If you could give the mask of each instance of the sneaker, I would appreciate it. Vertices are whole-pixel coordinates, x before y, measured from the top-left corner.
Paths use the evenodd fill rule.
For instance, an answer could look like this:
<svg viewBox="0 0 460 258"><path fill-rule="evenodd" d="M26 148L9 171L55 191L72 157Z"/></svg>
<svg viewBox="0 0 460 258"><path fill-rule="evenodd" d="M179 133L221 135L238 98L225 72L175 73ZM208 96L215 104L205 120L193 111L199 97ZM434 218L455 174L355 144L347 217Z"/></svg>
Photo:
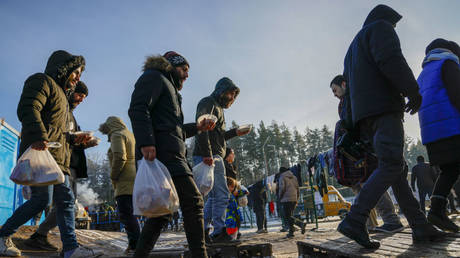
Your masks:
<svg viewBox="0 0 460 258"><path fill-rule="evenodd" d="M293 238L294 236L294 234L292 233L288 233L286 236L286 238Z"/></svg>
<svg viewBox="0 0 460 258"><path fill-rule="evenodd" d="M57 251L58 249L57 247L51 244L48 240L47 236L45 236L41 235L36 232L29 237L31 238L26 239L24 242L24 244L35 249L38 249L50 251Z"/></svg>
<svg viewBox="0 0 460 258"><path fill-rule="evenodd" d="M103 255L103 252L99 251L96 251L87 247L81 246L77 247L77 248L70 251L65 252L64 254L64 258L82 258L95 257L99 257Z"/></svg>
<svg viewBox="0 0 460 258"><path fill-rule="evenodd" d="M15 246L10 237L0 237L0 255L5 256L17 257L21 256L21 251Z"/></svg>
<svg viewBox="0 0 460 258"><path fill-rule="evenodd" d="M378 232L390 233L394 233L401 232L403 229L404 231L404 226L401 224L385 224L379 227L375 227L374 230Z"/></svg>
<svg viewBox="0 0 460 258"><path fill-rule="evenodd" d="M282 232L288 232L288 230L284 228L283 228L279 231Z"/></svg>

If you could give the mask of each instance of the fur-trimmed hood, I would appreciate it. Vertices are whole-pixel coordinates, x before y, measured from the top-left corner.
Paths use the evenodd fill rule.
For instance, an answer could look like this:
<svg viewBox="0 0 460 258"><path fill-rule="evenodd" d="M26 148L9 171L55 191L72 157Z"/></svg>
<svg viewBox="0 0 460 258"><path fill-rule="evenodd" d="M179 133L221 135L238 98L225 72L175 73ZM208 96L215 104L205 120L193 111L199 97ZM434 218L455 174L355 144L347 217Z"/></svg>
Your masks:
<svg viewBox="0 0 460 258"><path fill-rule="evenodd" d="M149 69L154 69L162 72L166 72L168 73L172 71L173 67L167 60L167 59L160 55L152 55L147 57L145 63L144 61L143 71L145 71Z"/></svg>
<svg viewBox="0 0 460 258"><path fill-rule="evenodd" d="M45 74L53 78L58 85L64 88L67 80L71 73L75 70L82 66L84 70L85 60L83 56L79 56L73 55L63 50L59 50L54 52L53 52L51 56L49 57L45 71Z"/></svg>

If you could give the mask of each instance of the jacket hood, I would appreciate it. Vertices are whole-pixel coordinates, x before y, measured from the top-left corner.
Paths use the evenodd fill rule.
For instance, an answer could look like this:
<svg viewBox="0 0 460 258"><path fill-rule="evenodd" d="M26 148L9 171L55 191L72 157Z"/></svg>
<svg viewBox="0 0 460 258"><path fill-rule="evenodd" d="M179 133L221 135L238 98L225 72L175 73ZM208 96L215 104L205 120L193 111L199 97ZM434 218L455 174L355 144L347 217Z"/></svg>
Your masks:
<svg viewBox="0 0 460 258"><path fill-rule="evenodd" d="M127 127L120 117L111 116L107 118L106 122L100 125L99 131L104 134L111 135L113 132L122 130L127 128Z"/></svg>
<svg viewBox="0 0 460 258"><path fill-rule="evenodd" d="M217 99L220 104L224 106L225 106L226 103L221 103L223 99L223 95L227 92L231 91L236 90L236 93L235 98L237 97L240 91L240 89L234 84L232 80L226 77L221 78L216 84L215 89L211 95L212 96L216 99Z"/></svg>
<svg viewBox="0 0 460 258"><path fill-rule="evenodd" d="M160 55L153 55L147 57L145 63L144 61L143 71L145 71L149 69L154 69L163 72L168 72L168 73L172 71L173 67L169 61L167 59Z"/></svg>
<svg viewBox="0 0 460 258"><path fill-rule="evenodd" d="M49 57L45 71L45 73L52 78L63 88L65 87L65 83L72 72L82 66L84 70L85 60L83 56L79 56L73 55L63 50L59 50L54 52L53 52L51 56Z"/></svg>
<svg viewBox="0 0 460 258"><path fill-rule="evenodd" d="M372 9L368 15L364 23L363 27L379 20L383 20L395 25L402 17L402 16L389 6L381 4Z"/></svg>

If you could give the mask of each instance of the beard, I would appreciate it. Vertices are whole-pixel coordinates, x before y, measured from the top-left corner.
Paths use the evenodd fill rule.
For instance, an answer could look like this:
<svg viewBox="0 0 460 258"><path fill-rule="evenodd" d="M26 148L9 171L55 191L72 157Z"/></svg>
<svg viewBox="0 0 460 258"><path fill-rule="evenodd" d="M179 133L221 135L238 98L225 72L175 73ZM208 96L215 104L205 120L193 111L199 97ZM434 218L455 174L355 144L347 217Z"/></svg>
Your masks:
<svg viewBox="0 0 460 258"><path fill-rule="evenodd" d="M174 70L173 69L172 75L174 82L174 83L176 87L179 91L183 88L183 84L186 78L182 77Z"/></svg>

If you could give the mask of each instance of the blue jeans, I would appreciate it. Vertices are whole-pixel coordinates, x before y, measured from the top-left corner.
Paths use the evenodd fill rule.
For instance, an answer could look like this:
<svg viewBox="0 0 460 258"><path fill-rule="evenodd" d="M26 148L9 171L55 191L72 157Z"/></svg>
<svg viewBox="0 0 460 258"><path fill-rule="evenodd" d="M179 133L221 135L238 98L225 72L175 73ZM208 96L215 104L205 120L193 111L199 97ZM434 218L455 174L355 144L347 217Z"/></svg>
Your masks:
<svg viewBox="0 0 460 258"><path fill-rule="evenodd" d="M73 193L69 185L69 179L67 174L65 177L65 183L54 185L53 201L57 209L57 221L60 231L64 252L74 249L78 247L75 231L74 197ZM18 228L34 217L37 213L45 209L50 201L49 190L49 186L32 186L31 189L32 192L30 200L21 205L5 223L0 230L0 237L8 237L14 234Z"/></svg>
<svg viewBox="0 0 460 258"><path fill-rule="evenodd" d="M205 204L204 211L204 219L205 229L208 228L210 223L212 222L214 228L212 236L216 236L220 234L223 230L225 226L225 213L229 200L229 192L226 181L225 172L225 166L222 157L216 155L213 156L215 165L214 172L214 183L213 187L207 196L207 200ZM193 159L195 165L199 164L204 158L200 156L194 156Z"/></svg>

